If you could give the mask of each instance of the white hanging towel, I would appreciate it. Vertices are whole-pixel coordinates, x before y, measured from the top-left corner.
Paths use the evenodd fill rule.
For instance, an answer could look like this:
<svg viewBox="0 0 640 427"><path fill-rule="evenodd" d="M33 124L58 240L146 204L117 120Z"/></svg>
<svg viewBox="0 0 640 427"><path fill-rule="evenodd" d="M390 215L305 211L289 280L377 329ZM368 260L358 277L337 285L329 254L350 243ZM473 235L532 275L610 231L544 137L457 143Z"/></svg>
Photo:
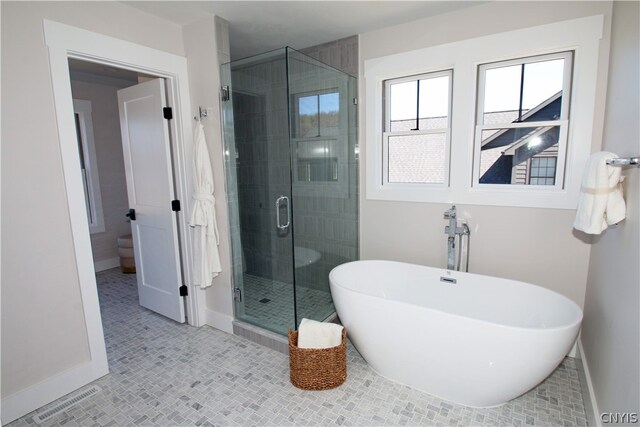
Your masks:
<svg viewBox="0 0 640 427"><path fill-rule="evenodd" d="M203 288L210 286L213 278L221 272L221 266L218 247L219 238L216 220L213 176L209 154L206 142L202 123L198 122L196 126L194 137L193 176L194 191L193 196L194 203L189 225L194 228L194 284Z"/></svg>
<svg viewBox="0 0 640 427"><path fill-rule="evenodd" d="M615 224L623 220L626 215L626 208L621 185L621 167L606 165L606 160L618 157L616 154L608 152L598 152L591 155L587 163L583 176L579 197L574 228L589 234L599 234L610 225Z"/></svg>

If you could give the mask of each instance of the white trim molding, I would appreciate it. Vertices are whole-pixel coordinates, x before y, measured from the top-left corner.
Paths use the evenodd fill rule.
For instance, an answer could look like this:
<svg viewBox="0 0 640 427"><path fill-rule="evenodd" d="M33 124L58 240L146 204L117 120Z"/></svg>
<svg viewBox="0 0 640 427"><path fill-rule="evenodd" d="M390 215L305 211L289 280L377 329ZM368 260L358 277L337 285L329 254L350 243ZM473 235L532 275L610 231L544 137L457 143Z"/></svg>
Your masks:
<svg viewBox="0 0 640 427"><path fill-rule="evenodd" d="M120 261L119 257L115 257L107 259L96 261L94 263L94 269L96 273L110 269L115 268L120 266Z"/></svg>
<svg viewBox="0 0 640 427"><path fill-rule="evenodd" d="M234 319L233 316L226 315L212 310L207 308L205 311L206 315L206 324L212 327L228 333L233 334L233 323Z"/></svg>
<svg viewBox="0 0 640 427"><path fill-rule="evenodd" d="M567 209L576 209L582 172L591 151L593 140L601 137L602 129L601 111L596 109L596 89L598 81L599 45L603 35L604 15L596 15L588 17L564 21L485 36L367 60L364 64L366 99L365 109L366 179L366 198L373 200L405 201ZM542 186L511 185L507 186L473 186L474 145L478 67L483 64L568 51L574 51L572 94L570 102L570 118L564 187L550 191ZM453 78L451 146L449 186L437 188L432 186L404 185L385 186L383 177L384 81L405 76L419 75L453 68Z"/></svg>
<svg viewBox="0 0 640 427"><path fill-rule="evenodd" d="M578 342L579 357L581 360L583 369L586 380L586 387L588 391L588 396L582 396L585 399L590 399L590 407L593 411L593 419L597 424L594 425L600 425L601 421L600 418L600 414L590 373L587 359L585 353L581 338L579 335ZM589 405L585 405L585 411L589 410ZM589 414L587 414L587 420L590 420ZM584 395L584 388L583 390L583 395Z"/></svg>
<svg viewBox="0 0 640 427"><path fill-rule="evenodd" d="M92 360L92 361L57 374L16 393L2 398L1 404L2 408L2 424L5 425L57 399L82 387L93 380L108 374L108 367L99 364Z"/></svg>
<svg viewBox="0 0 640 427"><path fill-rule="evenodd" d="M45 40L49 49L56 110L65 177L67 183L70 211L77 211L81 205L77 201L85 196L77 191L81 188L81 181L75 172L79 168L76 144L68 144L75 129L73 121L68 59L73 58L112 66L164 78L167 88L167 103L174 108L174 118L171 122L170 133L175 169L176 196L185 202L191 198L192 190L191 173L193 139L190 106L187 64L187 58L137 44L44 19ZM192 234L186 220L190 215L190 203L183 203L183 210L179 216L184 278L186 284L191 283L192 247ZM187 316L191 325L200 326L204 324L204 314L197 301L205 296L198 292L190 292L187 298ZM82 234L86 234L86 219L73 216L72 229L77 252L91 253L89 241L83 242ZM79 270L85 270L93 276L93 264L79 262ZM95 289L95 278L86 283L93 282Z"/></svg>

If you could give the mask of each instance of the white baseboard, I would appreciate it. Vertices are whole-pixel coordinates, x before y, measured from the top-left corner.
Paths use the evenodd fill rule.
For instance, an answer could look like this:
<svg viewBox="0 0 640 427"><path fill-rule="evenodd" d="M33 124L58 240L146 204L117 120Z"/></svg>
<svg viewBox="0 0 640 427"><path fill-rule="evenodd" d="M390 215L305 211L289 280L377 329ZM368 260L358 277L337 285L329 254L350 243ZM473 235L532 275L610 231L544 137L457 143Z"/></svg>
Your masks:
<svg viewBox="0 0 640 427"><path fill-rule="evenodd" d="M94 266L95 272L99 272L117 267L121 266L120 265L119 257L115 257L109 259L97 261L94 262Z"/></svg>
<svg viewBox="0 0 640 427"><path fill-rule="evenodd" d="M595 425L600 425L600 414L597 402L594 391L594 389L589 369L588 361L584 351L583 345L580 337L578 340L578 347L583 368L586 379L586 385L588 390L589 398L591 402L591 407L593 411L593 419L597 424ZM586 404L585 406L585 410L588 410ZM589 415L587 415L587 420L589 420Z"/></svg>
<svg viewBox="0 0 640 427"><path fill-rule="evenodd" d="M2 398L1 402L2 410L2 425L5 425L70 393L109 373L106 360L104 366L96 366L96 363L88 362L55 375L45 380L13 394Z"/></svg>
<svg viewBox="0 0 640 427"><path fill-rule="evenodd" d="M228 333L233 334L233 317L212 310L207 308L205 311L205 323L210 326Z"/></svg>

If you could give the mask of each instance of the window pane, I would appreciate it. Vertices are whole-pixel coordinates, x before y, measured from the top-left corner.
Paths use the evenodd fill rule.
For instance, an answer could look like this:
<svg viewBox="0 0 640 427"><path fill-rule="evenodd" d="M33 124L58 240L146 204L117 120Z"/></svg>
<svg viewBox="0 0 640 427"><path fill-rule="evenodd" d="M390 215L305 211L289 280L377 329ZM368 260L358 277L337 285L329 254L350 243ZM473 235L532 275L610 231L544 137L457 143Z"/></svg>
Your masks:
<svg viewBox="0 0 640 427"><path fill-rule="evenodd" d="M334 92L332 93L326 93L319 96L320 109L320 113L331 114L337 114L339 110L339 93Z"/></svg>
<svg viewBox="0 0 640 427"><path fill-rule="evenodd" d="M339 131L339 93L333 92L319 95L319 109L320 135L322 136L337 135Z"/></svg>
<svg viewBox="0 0 640 427"><path fill-rule="evenodd" d="M299 124L298 122L299 137L312 137L319 136L319 116L318 95L314 95L310 96L306 96L298 98Z"/></svg>
<svg viewBox="0 0 640 427"><path fill-rule="evenodd" d="M520 64L491 68L487 68L484 74L485 86L482 124L487 125L505 124L515 122L528 122L560 119L565 66L565 60L561 58L549 60L525 63L526 59Z"/></svg>
<svg viewBox="0 0 640 427"><path fill-rule="evenodd" d="M423 183L440 184L445 182L445 167L446 133L437 133L433 134L421 134L405 136L388 136L388 182L393 183Z"/></svg>
<svg viewBox="0 0 640 427"><path fill-rule="evenodd" d="M484 112L485 113L484 124L506 123L511 122L518 117L521 77L521 69L520 65L488 69L485 74L485 85Z"/></svg>
<svg viewBox="0 0 640 427"><path fill-rule="evenodd" d="M82 135L80 121L80 117L78 113L74 113L76 133L79 152L80 165L83 172L86 168L85 164L84 143L82 139Z"/></svg>
<svg viewBox="0 0 640 427"><path fill-rule="evenodd" d="M440 77L420 80L419 112L420 118L419 129L424 130L448 128L449 98L449 76L442 76Z"/></svg>
<svg viewBox="0 0 640 427"><path fill-rule="evenodd" d="M531 63L525 65L523 92L523 109L528 111L537 107L554 97L560 97L563 87L564 59L558 59L556 60ZM555 112L555 117L551 116L544 120L558 119L560 115L560 110L559 105Z"/></svg>
<svg viewBox="0 0 640 427"><path fill-rule="evenodd" d="M401 122L397 125L405 127L402 123L404 121L411 120L412 121L407 128L401 130L409 130L407 129L415 126L417 99L417 81L410 81L408 82L392 84L390 86L390 118L391 122Z"/></svg>
<svg viewBox="0 0 640 427"><path fill-rule="evenodd" d="M539 178L546 178L553 181L550 185L554 184L555 180L556 164L560 126L550 126L546 127L533 127L509 129L490 129L482 132L482 144L480 154L480 184L541 184ZM532 162L530 169L531 176L537 179L527 179L528 162ZM537 159L538 155L544 156Z"/></svg>
<svg viewBox="0 0 640 427"><path fill-rule="evenodd" d="M529 183L535 185L555 185L556 165L557 159L554 157L535 157L530 160L531 169L530 167Z"/></svg>
<svg viewBox="0 0 640 427"><path fill-rule="evenodd" d="M393 83L389 85L389 115L390 127L386 130L393 132L416 130L446 129L449 125L449 97L451 84L449 75L434 77L425 77L403 83Z"/></svg>

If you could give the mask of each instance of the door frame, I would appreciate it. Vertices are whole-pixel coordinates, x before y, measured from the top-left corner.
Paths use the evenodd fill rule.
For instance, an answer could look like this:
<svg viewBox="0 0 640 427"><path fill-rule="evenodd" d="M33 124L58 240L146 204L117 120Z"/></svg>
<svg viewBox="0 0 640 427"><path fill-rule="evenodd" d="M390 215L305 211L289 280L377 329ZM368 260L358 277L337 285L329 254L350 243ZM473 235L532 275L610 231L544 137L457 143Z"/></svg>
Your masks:
<svg viewBox="0 0 640 427"><path fill-rule="evenodd" d="M178 216L184 284L189 287L189 294L186 298L188 324L201 327L205 322L206 301L204 291L190 286L192 274L192 238L187 219L191 209L189 201L192 193L191 172L193 142L187 66L187 61L185 57L169 53L112 37L44 19L43 24L45 44L48 48L53 92L60 148L78 276L90 355L90 361L57 375L49 381L37 384L22 392L12 396L13 412L25 414L109 373L100 311L90 237L82 184L73 111L73 104L68 59L73 58L144 73L164 78L166 83L168 104L174 109L170 128L176 195L182 202L182 210Z"/></svg>

